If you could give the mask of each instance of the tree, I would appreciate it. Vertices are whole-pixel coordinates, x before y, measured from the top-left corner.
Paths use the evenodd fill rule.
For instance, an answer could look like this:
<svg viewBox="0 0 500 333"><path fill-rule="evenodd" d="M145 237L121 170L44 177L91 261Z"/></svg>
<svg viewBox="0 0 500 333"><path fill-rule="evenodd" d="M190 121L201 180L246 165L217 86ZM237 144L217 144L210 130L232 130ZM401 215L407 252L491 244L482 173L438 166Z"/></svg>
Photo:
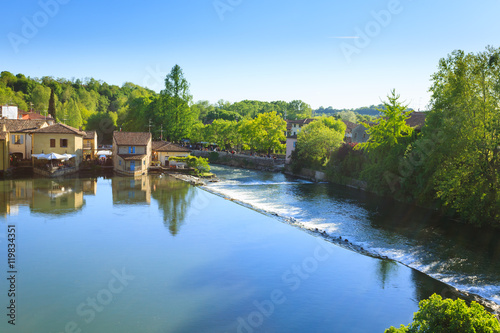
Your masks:
<svg viewBox="0 0 500 333"><path fill-rule="evenodd" d="M284 142L286 141L285 133L286 131L286 121L275 112L271 112L260 114L254 119L252 129L254 130L255 140L257 150L264 152L271 153L276 150L281 151L285 148Z"/></svg>
<svg viewBox="0 0 500 333"><path fill-rule="evenodd" d="M78 129L83 124L83 120L81 114L81 112L75 100L72 100L65 103L65 113L67 117L67 121L66 124L73 127Z"/></svg>
<svg viewBox="0 0 500 333"><path fill-rule="evenodd" d="M402 325L399 329L391 327L384 332L389 333L432 333L436 332L445 333L465 333L474 332L479 333L500 332L500 325L497 319L491 314L486 311L484 307L472 300L470 307L463 300L459 299L455 300L447 299L443 300L439 295L435 294L426 300L422 300L419 304L419 311L414 314L413 322L406 327Z"/></svg>
<svg viewBox="0 0 500 333"><path fill-rule="evenodd" d="M30 96L30 100L33 104L33 106L34 110L41 111L45 111L48 109L48 105L51 93L50 88L42 86L43 85L37 85L32 91Z"/></svg>
<svg viewBox="0 0 500 333"><path fill-rule="evenodd" d="M400 96L393 89L387 97L388 99L379 110L382 114L382 117L378 118L373 126L364 125L369 128L368 133L370 137L366 143L358 144L356 148L363 149L369 159L360 175L362 179L367 181L370 190L382 195L393 193L400 188L396 185L399 173L399 161L403 158L408 146L414 141L413 130L406 122L411 112L404 104L399 101Z"/></svg>
<svg viewBox="0 0 500 333"><path fill-rule="evenodd" d="M350 110L347 111L342 111L337 114L340 118L341 120L348 121L353 123L357 123L357 114Z"/></svg>
<svg viewBox="0 0 500 333"><path fill-rule="evenodd" d="M102 142L107 143L111 143L113 131L117 128L117 114L112 112L100 112L92 114L88 119L86 126L86 130L93 130L97 132L98 137Z"/></svg>
<svg viewBox="0 0 500 333"><path fill-rule="evenodd" d="M190 138L191 143L195 144L200 143L204 141L210 141L206 138L208 137L206 133L207 129L206 130L207 126L200 122L196 122L193 126L191 131Z"/></svg>
<svg viewBox="0 0 500 333"><path fill-rule="evenodd" d="M56 103L54 91L52 88L51 91L48 108L48 112L51 117L55 119L56 119Z"/></svg>
<svg viewBox="0 0 500 333"><path fill-rule="evenodd" d="M416 184L417 191L422 193L422 198L438 198L444 206L457 212L466 220L479 225L486 222L498 226L500 221L500 155L500 73L500 48L487 47L486 51L476 54L466 54L462 51L455 51L446 58L440 60L438 70L433 76L431 110L428 114L422 137L413 147L413 151L418 151L418 146L425 146L425 159L421 166L417 166L412 183Z"/></svg>
<svg viewBox="0 0 500 333"><path fill-rule="evenodd" d="M159 115L160 119L154 119L158 122L163 123L166 134L170 141L180 141L181 139L189 137L191 127L195 120L190 108L189 105L192 99L192 97L189 92L189 84L185 78L182 70L179 65L175 65L165 79L165 88L161 93L161 103Z"/></svg>
<svg viewBox="0 0 500 333"><path fill-rule="evenodd" d="M300 100L294 100L288 104L287 112L287 116L286 119L294 120L297 119L303 119L312 117L312 111L311 106Z"/></svg>
<svg viewBox="0 0 500 333"><path fill-rule="evenodd" d="M392 90L390 95L387 96L388 101L383 103L384 107L378 110L382 113L382 117L377 120L375 125L371 126L365 125L368 129L369 139L366 143L360 144L359 147L368 151L381 150L387 150L396 145L400 142L402 138L409 137L413 134L413 129L407 125L406 121L412 111L405 105L399 102L400 95L396 94L395 90Z"/></svg>
<svg viewBox="0 0 500 333"><path fill-rule="evenodd" d="M321 168L327 163L332 153L335 149L339 148L343 141L345 134L346 126L342 121L329 117L322 116L303 127L297 136L297 143L296 154L294 154L294 164L308 165L314 168Z"/></svg>

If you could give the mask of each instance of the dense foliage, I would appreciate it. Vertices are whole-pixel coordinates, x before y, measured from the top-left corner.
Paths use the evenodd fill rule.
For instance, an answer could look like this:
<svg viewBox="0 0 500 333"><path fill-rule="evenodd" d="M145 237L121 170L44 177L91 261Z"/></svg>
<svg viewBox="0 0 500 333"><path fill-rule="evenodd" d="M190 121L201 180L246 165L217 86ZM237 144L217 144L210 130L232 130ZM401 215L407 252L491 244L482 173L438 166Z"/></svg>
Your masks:
<svg viewBox="0 0 500 333"><path fill-rule="evenodd" d="M306 166L312 168L321 168L327 164L333 151L341 146L346 130L346 126L343 122L332 117L327 117L323 116L303 127L297 136L297 144L296 151L293 157L295 162L294 169L296 170Z"/></svg>
<svg viewBox="0 0 500 333"><path fill-rule="evenodd" d="M441 296L435 294L426 300L422 300L419 304L419 311L414 314L413 322L406 326L402 325L398 328L391 327L384 332L389 333L433 333L437 332L444 333L467 333L471 332L482 333L487 333L500 332L500 325L497 319L493 315L486 311L484 307L473 301L469 307L463 300L459 299L455 300L447 299L442 300Z"/></svg>
<svg viewBox="0 0 500 333"><path fill-rule="evenodd" d="M368 126L369 142L357 146L363 150L363 158L344 147L345 153L330 162L330 173L333 179L351 177L366 181L370 190L383 195L391 195L401 200L439 208L445 212L458 215L465 221L478 225L487 224L500 227L500 65L500 50L489 47L483 52L472 55L457 50L446 58L440 60L438 70L432 77L432 87L431 110L426 113L425 126L419 131L414 131L406 122L410 112L393 91L380 110L382 115L373 126Z"/></svg>
<svg viewBox="0 0 500 333"><path fill-rule="evenodd" d="M210 171L210 167L208 161L208 159L201 157L192 156L189 156L185 157L170 157L169 161L174 161L184 163L190 168L194 169L195 174L200 175L207 173Z"/></svg>

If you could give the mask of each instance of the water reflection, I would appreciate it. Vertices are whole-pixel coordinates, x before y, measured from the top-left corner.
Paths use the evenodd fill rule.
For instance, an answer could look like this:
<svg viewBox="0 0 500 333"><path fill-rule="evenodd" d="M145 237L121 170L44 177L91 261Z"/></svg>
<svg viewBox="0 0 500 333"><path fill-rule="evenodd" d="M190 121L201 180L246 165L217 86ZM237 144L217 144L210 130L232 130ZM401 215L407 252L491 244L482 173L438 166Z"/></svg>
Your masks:
<svg viewBox="0 0 500 333"><path fill-rule="evenodd" d="M179 231L180 226L184 223L191 202L195 193L192 187L187 183L175 180L169 177L156 177L152 179L152 196L158 203L159 208L163 211L163 219L165 226L167 226L171 234L175 236Z"/></svg>
<svg viewBox="0 0 500 333"><path fill-rule="evenodd" d="M90 194L95 195L97 179L59 179L55 180L49 179L30 179L28 180L9 180L0 182L0 215L4 216L9 215L17 215L20 207L24 206L28 206L33 213L52 215L60 215L72 213L81 210L85 204L84 194L88 195Z"/></svg>
<svg viewBox="0 0 500 333"><path fill-rule="evenodd" d="M143 176L134 178L126 177L116 177L112 178L113 205L121 205L150 204L151 198L151 189L150 180L148 176Z"/></svg>

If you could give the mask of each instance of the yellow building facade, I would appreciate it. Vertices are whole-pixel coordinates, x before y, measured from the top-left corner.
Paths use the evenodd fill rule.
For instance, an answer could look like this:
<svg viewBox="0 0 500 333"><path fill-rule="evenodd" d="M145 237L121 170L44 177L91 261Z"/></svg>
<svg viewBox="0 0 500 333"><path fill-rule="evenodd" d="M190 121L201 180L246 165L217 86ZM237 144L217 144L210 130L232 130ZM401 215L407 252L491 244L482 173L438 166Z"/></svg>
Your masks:
<svg viewBox="0 0 500 333"><path fill-rule="evenodd" d="M63 154L71 154L75 155L75 166L78 168L83 159L83 137L87 134L84 132L63 124L55 124L50 126L33 131L32 134L33 154L48 154L52 153Z"/></svg>

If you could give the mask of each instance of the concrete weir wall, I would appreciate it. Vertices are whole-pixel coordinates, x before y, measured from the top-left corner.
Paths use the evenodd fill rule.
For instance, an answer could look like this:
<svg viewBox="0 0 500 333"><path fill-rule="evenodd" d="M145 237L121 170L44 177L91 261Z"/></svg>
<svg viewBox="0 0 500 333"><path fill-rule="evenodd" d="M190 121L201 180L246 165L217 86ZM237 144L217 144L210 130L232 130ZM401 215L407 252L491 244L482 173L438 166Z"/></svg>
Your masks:
<svg viewBox="0 0 500 333"><path fill-rule="evenodd" d="M194 156L208 158L210 163L250 169L270 171L282 171L285 163L284 159L277 159L253 156L246 155L240 154L234 154L223 152L219 152L201 151L197 150L190 153Z"/></svg>

